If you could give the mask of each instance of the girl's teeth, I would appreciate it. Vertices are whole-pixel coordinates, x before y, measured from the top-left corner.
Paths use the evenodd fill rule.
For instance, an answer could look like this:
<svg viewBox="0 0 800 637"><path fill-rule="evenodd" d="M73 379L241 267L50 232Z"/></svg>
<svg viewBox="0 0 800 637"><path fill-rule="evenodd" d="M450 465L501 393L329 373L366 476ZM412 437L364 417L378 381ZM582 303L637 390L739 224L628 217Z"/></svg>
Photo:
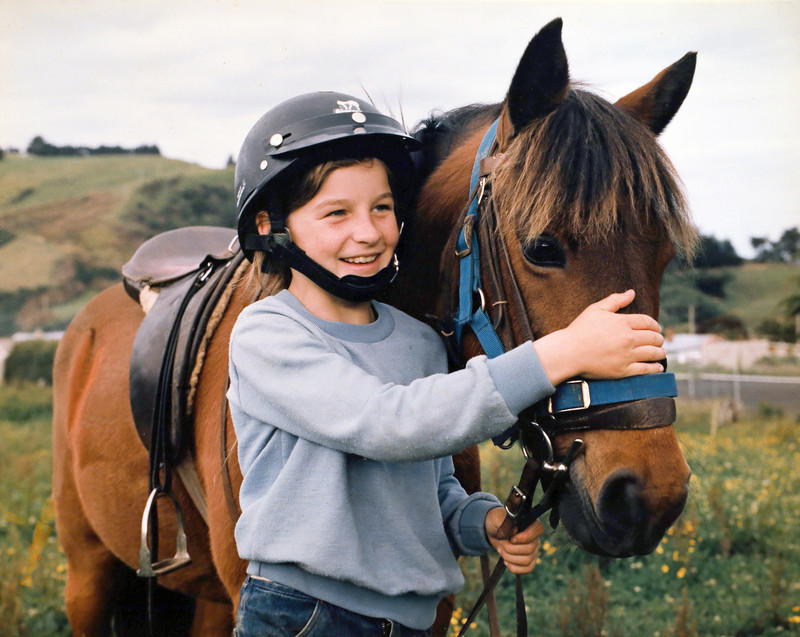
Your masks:
<svg viewBox="0 0 800 637"><path fill-rule="evenodd" d="M345 261L356 264L364 264L373 262L377 258L375 255L370 257L360 257L344 259Z"/></svg>

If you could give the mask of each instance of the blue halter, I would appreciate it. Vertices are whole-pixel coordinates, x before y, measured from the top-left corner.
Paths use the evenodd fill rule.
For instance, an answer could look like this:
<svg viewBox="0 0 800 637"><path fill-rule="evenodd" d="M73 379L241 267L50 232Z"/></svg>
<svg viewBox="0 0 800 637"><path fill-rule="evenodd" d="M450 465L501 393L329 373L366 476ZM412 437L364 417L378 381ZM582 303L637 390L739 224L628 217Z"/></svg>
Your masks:
<svg viewBox="0 0 800 637"><path fill-rule="evenodd" d="M477 232L480 204L483 197L486 177L480 177L480 161L488 157L496 137L499 117L487 131L479 147L473 166L470 186L471 200L457 243L457 255L459 259L459 303L455 318L455 333L457 344L461 344L464 326L469 326L477 338L486 355L493 358L503 353L505 349L486 312L483 293L480 287L480 259ZM674 397L678 395L675 377L673 373L658 373L611 380L572 380L558 385L548 404L549 411L553 414L585 409L592 406L626 402L657 397ZM510 430L492 440L498 445L505 444L514 434ZM480 308L474 309L474 300L477 295L481 300Z"/></svg>

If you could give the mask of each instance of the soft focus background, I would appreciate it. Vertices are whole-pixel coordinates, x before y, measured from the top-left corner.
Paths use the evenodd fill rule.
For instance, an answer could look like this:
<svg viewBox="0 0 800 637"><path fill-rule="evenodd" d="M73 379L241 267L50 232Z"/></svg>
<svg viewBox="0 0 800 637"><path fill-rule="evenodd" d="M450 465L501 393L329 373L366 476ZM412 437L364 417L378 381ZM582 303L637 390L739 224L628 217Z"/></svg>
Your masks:
<svg viewBox="0 0 800 637"><path fill-rule="evenodd" d="M800 4L796 2L557 2L447 1L171 0L1 0L0 5L0 146L24 149L37 134L54 145L158 145L163 155L219 169L236 153L247 131L261 114L281 100L306 91L332 89L372 97L376 104L413 124L435 109L446 109L472 102L501 101L523 49L535 31L555 17L564 18L564 39L573 79L585 81L613 100L634 89L688 51L699 52L697 74L689 99L662 139L686 183L701 231L732 241L742 256L752 256L748 238L754 233L774 239L800 219L800 114Z"/></svg>
<svg viewBox="0 0 800 637"><path fill-rule="evenodd" d="M525 581L533 634L551 636L775 636L800 629L800 442L800 179L800 2L596 2L213 0L0 0L0 635L69 635L62 604L66 565L54 532L50 496L51 365L59 337L71 319L100 289L119 281L119 269L142 241L163 230L196 224L234 226L233 168L240 143L255 120L272 105L301 92L332 89L368 97L411 127L433 111L502 99L524 48L537 29L559 15L572 76L613 101L638 87L689 51L698 51L697 74L686 102L660 139L684 181L703 242L694 267L675 262L663 278L660 320L665 329L671 371L678 373L680 391L677 430L694 475L688 508L652 556L612 561L584 555L560 531L546 537L540 567ZM504 495L519 476L521 454L484 447L485 489ZM456 624L478 596L477 561L464 560L467 585L457 601ZM510 634L514 611L510 577L498 594L504 629ZM488 634L483 617L472 634Z"/></svg>

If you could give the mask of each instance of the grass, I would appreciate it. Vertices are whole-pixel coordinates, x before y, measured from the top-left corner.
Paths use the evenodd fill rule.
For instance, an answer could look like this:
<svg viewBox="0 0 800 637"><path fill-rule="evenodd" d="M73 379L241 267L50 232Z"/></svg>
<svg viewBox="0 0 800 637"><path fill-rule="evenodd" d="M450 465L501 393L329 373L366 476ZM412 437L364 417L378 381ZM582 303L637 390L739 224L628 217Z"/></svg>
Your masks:
<svg viewBox="0 0 800 637"><path fill-rule="evenodd" d="M31 636L53 637L70 634L63 608L63 588L66 578L66 564L53 529L53 512L50 497L51 461L50 438L52 405L49 388L30 384L18 387L0 387L0 465L4 468L0 475L0 627L3 635L24 637Z"/></svg>
<svg viewBox="0 0 800 637"><path fill-rule="evenodd" d="M677 427L685 454L694 472L688 508L651 556L617 560L589 556L570 544L561 529L546 535L537 569L524 580L532 636L719 637L777 636L800 630L800 545L800 447L797 422L780 416L756 415L743 422L718 428L714 436L709 425L711 404L680 403ZM0 517L0 623L2 635L49 637L69 634L63 607L63 588L66 575L65 561L53 532L50 492L50 400L48 388L27 385L0 389ZM523 459L516 450L502 451L489 446L483 448L485 489L504 495L517 478ZM463 561L467 583L457 599L456 623L466 615L481 589L477 558ZM514 619L513 578L507 574L498 589L502 634L512 634ZM489 635L483 614L470 634L477 637Z"/></svg>
<svg viewBox="0 0 800 637"><path fill-rule="evenodd" d="M717 636L782 635L789 631L800 631L800 569L800 449L798 423L782 417L754 417L746 422L722 427L713 436L709 424L710 404L690 404L684 401L679 407L678 432L684 452L693 470L690 500L684 513L669 531L655 553L651 556L613 560L586 555L571 544L560 529L545 538L538 568L524 581L531 631L538 636L630 635L659 637L700 635ZM523 459L514 457L510 462L520 466L510 471L500 454L509 454L484 447L485 489L504 494L516 478ZM513 579L508 575L497 598L505 634L513 630ZM481 587L476 564L467 566L467 585L456 601L462 615L466 615ZM473 635L488 635L488 629L481 617Z"/></svg>
<svg viewBox="0 0 800 637"><path fill-rule="evenodd" d="M10 155L0 163L0 205L6 213L52 202L58 202L76 197L82 197L93 191L121 190L129 195L136 186L149 180L177 175L207 173L212 171L197 165L153 155L121 155L91 156L83 158L67 157L17 157Z"/></svg>

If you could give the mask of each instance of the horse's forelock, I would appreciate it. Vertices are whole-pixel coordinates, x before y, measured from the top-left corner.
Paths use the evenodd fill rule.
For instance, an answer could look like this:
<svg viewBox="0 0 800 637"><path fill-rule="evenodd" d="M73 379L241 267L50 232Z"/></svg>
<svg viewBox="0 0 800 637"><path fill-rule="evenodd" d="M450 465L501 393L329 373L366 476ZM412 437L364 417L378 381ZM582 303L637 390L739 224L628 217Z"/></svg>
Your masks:
<svg viewBox="0 0 800 637"><path fill-rule="evenodd" d="M615 233L657 224L680 251L690 255L696 240L696 231L689 220L686 202L680 181L671 163L653 135L633 118L594 94L573 88L560 106L518 133L507 149L504 160L495 177L493 189L500 227L507 233L515 234L522 240L531 240L547 229L557 229L578 244L599 242Z"/></svg>

